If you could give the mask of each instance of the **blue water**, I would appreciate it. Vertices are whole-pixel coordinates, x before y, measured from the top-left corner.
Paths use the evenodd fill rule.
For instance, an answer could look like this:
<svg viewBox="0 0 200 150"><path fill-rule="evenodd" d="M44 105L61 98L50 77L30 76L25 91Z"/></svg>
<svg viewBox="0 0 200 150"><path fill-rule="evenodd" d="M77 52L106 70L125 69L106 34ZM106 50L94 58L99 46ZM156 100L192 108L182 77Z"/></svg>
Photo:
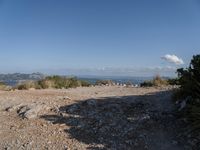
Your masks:
<svg viewBox="0 0 200 150"><path fill-rule="evenodd" d="M104 77L101 76L97 77L77 77L80 79L85 80L91 83L92 84L94 84L96 81L101 80L111 80L115 82L116 83L124 84L128 82L134 84L139 84L145 81L146 80L150 80L153 78L151 77L110 77L112 76Z"/></svg>
<svg viewBox="0 0 200 150"><path fill-rule="evenodd" d="M5 83L5 84L10 86L14 86L18 84L18 81L16 80L7 80L2 82Z"/></svg>
<svg viewBox="0 0 200 150"><path fill-rule="evenodd" d="M76 78L87 81L92 84L94 84L97 82L95 81L102 80L111 80L115 82L115 83L124 84L128 82L134 84L139 84L145 81L146 80L150 80L153 78L151 77L121 77L105 76L106 77L102 76L79 76ZM6 81L2 81L8 85L13 86L14 86L19 82L16 80L8 80Z"/></svg>

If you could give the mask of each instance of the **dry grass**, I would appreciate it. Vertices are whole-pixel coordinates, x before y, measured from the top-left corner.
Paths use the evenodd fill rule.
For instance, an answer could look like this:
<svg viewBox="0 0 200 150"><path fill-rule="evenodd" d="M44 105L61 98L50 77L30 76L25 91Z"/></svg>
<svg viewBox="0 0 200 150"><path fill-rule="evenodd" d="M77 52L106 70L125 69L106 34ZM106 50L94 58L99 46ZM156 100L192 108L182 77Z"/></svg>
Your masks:
<svg viewBox="0 0 200 150"><path fill-rule="evenodd" d="M16 86L15 88L21 90L27 90L31 88L38 89L45 89L52 88L59 89L66 88L64 89L70 88L74 88L82 86L91 86L89 85L91 84L86 81L80 80L76 78L69 78L57 76L49 76L42 80L38 81L27 81L23 83Z"/></svg>
<svg viewBox="0 0 200 150"><path fill-rule="evenodd" d="M156 87L165 86L169 85L168 81L164 79L163 79L158 75L154 77L153 80L147 81L145 81L142 83L141 84L142 87L150 87L155 86Z"/></svg>

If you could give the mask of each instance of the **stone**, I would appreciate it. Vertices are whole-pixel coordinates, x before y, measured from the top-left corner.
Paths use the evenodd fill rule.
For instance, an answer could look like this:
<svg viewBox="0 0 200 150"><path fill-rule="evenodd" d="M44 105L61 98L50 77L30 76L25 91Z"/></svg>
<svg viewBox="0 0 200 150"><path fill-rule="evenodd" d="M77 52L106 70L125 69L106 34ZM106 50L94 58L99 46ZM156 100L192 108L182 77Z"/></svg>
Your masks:
<svg viewBox="0 0 200 150"><path fill-rule="evenodd" d="M17 112L20 116L24 114L24 113L30 109L28 106L22 106L22 108L21 106Z"/></svg>
<svg viewBox="0 0 200 150"><path fill-rule="evenodd" d="M36 118L39 114L40 113L45 110L46 110L50 109L44 104L39 104L36 103L32 104L28 106L29 105L23 106L18 110L19 117L20 116L24 118L31 119Z"/></svg>
<svg viewBox="0 0 200 150"><path fill-rule="evenodd" d="M5 109L5 111L11 112L16 110L20 108L22 105L23 104L17 104L19 105L10 106Z"/></svg>
<svg viewBox="0 0 200 150"><path fill-rule="evenodd" d="M60 100L67 100L67 99L71 100L71 98L67 96L58 96L57 98Z"/></svg>

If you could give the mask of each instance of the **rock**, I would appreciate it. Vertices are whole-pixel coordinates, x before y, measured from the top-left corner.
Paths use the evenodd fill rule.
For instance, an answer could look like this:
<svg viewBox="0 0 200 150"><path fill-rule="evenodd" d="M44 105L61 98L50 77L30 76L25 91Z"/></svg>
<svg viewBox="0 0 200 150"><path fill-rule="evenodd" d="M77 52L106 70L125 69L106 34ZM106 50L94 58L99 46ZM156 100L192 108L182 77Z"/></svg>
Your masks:
<svg viewBox="0 0 200 150"><path fill-rule="evenodd" d="M11 150L11 147L7 146L8 147L4 147L5 150Z"/></svg>
<svg viewBox="0 0 200 150"><path fill-rule="evenodd" d="M24 118L31 119L38 117L37 116L37 111L35 110L31 109L29 110L25 113L24 114Z"/></svg>
<svg viewBox="0 0 200 150"><path fill-rule="evenodd" d="M22 106L22 108L21 106L17 112L20 116L24 114L24 113L30 109L28 106Z"/></svg>
<svg viewBox="0 0 200 150"><path fill-rule="evenodd" d="M23 106L18 110L19 117L20 116L24 118L31 119L32 119L37 117L42 111L50 109L45 105L43 104L34 104L36 103L32 104L28 106L29 105Z"/></svg>
<svg viewBox="0 0 200 150"><path fill-rule="evenodd" d="M13 107L9 107L5 109L5 111L10 112L14 111L15 109Z"/></svg>
<svg viewBox="0 0 200 150"><path fill-rule="evenodd" d="M22 105L23 104L19 104L17 105L11 106L6 108L5 111L11 112L16 110L19 109Z"/></svg>
<svg viewBox="0 0 200 150"><path fill-rule="evenodd" d="M15 128L15 126L11 126L10 129L10 130L14 130Z"/></svg>
<svg viewBox="0 0 200 150"><path fill-rule="evenodd" d="M67 96L58 96L57 98L60 100L67 100L67 99L71 100L71 98Z"/></svg>
<svg viewBox="0 0 200 150"><path fill-rule="evenodd" d="M67 99L71 100L71 98L67 96L63 96L63 99Z"/></svg>
<svg viewBox="0 0 200 150"><path fill-rule="evenodd" d="M52 111L56 113L59 113L60 112L59 107L55 106L56 107L51 108L51 112Z"/></svg>

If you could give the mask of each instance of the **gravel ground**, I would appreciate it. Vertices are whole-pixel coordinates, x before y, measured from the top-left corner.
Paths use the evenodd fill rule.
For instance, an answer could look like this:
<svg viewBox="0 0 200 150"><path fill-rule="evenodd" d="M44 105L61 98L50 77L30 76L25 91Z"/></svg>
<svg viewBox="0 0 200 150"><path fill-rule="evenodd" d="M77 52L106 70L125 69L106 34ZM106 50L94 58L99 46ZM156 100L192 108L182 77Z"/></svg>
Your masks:
<svg viewBox="0 0 200 150"><path fill-rule="evenodd" d="M180 137L179 129L182 127L174 114L174 106L171 100L171 95L170 88L131 88L116 86L91 87L62 90L56 90L52 89L44 90L12 91L0 91L0 149L13 150L49 150L83 150L90 149L131 150L188 150L193 149Z"/></svg>

